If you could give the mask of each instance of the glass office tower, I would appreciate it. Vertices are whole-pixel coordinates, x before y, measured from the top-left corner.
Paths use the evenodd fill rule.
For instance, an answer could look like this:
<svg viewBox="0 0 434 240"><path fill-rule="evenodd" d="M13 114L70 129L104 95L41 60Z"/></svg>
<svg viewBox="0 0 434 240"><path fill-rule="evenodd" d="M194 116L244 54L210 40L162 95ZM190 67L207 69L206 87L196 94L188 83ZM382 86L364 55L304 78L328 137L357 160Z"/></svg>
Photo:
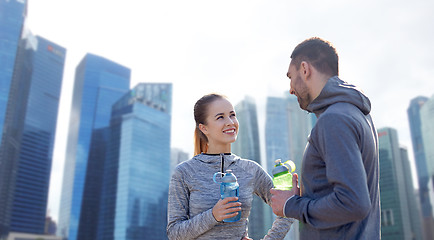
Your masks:
<svg viewBox="0 0 434 240"><path fill-rule="evenodd" d="M266 158L267 170L270 175L275 163L273 162L277 159L282 159L283 161L291 159L289 146L289 132L288 128L290 127L288 123L287 102L285 98L272 97L268 97L266 105L266 120L265 129L266 151Z"/></svg>
<svg viewBox="0 0 434 240"><path fill-rule="evenodd" d="M232 145L232 152L237 155L243 158L252 160L262 165L261 161L260 144L258 121L255 99L249 97L244 97L246 98L235 106L236 115L239 122L239 130L237 140ZM248 227L249 237L256 239L262 239L272 224L272 211L270 207L261 200L258 196L254 195L253 197L252 208L250 214Z"/></svg>
<svg viewBox="0 0 434 240"><path fill-rule="evenodd" d="M20 47L24 53L17 56L17 65L22 65L23 69L16 68L16 71L30 71L30 78L29 85L25 86L21 80L19 86L26 89L28 94L23 106L18 106L24 110L24 115L20 114L23 122L21 133L15 185L10 230L16 232L44 234L44 230L50 177L58 110L63 74L66 50L62 47L41 37L29 34Z"/></svg>
<svg viewBox="0 0 434 240"><path fill-rule="evenodd" d="M2 61L0 68L0 125L1 131L0 166L0 237L4 236L9 232L18 232L42 234L44 230L53 150L61 85L63 76L64 63L66 50L62 47L43 38L34 36L22 27L26 12L26 1L0 1L0 57Z"/></svg>
<svg viewBox="0 0 434 240"><path fill-rule="evenodd" d="M281 159L282 161L291 160L296 164L296 172L300 175L301 164L305 147L306 147L308 135L309 135L314 123L316 122L316 118L314 114L309 114L300 108L296 97L286 92L284 97L267 97L265 134L266 142L267 170L271 174L276 159ZM295 221L290 231L285 239L290 239L294 240L299 239L298 228L298 221Z"/></svg>
<svg viewBox="0 0 434 240"><path fill-rule="evenodd" d="M105 169L97 239L135 240L148 239L167 239L166 231L167 221L167 203L170 168L170 146L172 91L172 85L163 83L140 83L113 106L110 129L111 141L107 153L107 161L105 165Z"/></svg>
<svg viewBox="0 0 434 240"><path fill-rule="evenodd" d="M427 194L425 193L427 189L427 185L429 176L428 171L423 142L421 125L420 110L421 108L428 99L427 97L423 97L419 96L411 100L410 105L407 110L410 127L414 156L417 170L418 174L419 186L421 194L421 202L424 215L428 216L432 216L432 206L430 205L430 201L426 198Z"/></svg>
<svg viewBox="0 0 434 240"><path fill-rule="evenodd" d="M285 98L270 97L267 99L266 120L266 139L267 163L268 171L270 175L276 159L282 159L282 161L291 160L296 164L296 172L300 175L301 163L307 142L307 138L316 120L315 114L309 114L300 108L296 96L285 93Z"/></svg>
<svg viewBox="0 0 434 240"><path fill-rule="evenodd" d="M3 128L9 93L17 51L23 28L24 23L27 13L27 2L23 0L22 1L14 0L0 0L0 57L1 61L0 68L0 135L3 131Z"/></svg>
<svg viewBox="0 0 434 240"><path fill-rule="evenodd" d="M424 235L423 230L421 210L420 203L418 195L419 195L418 191L415 188L413 182L413 178L407 149L401 145L400 150L400 156L402 160L404 173L405 182L405 186L407 194L408 207L410 216L410 224L412 232L411 234L412 238L410 239L428 239L423 237Z"/></svg>
<svg viewBox="0 0 434 240"><path fill-rule="evenodd" d="M425 102L425 104L421 107L420 112L421 128L423 144L425 153L426 165L427 166L429 182L427 183L428 193L427 193L429 201L430 206L433 207L434 205L434 147L433 149L434 141L434 95ZM431 230L427 233L430 239L434 239L434 208L431 212L431 217L424 219L425 224L428 226L425 228Z"/></svg>
<svg viewBox="0 0 434 240"><path fill-rule="evenodd" d="M383 128L378 130L379 142L380 183L381 201L381 238L386 240L411 239L412 234L409 205L408 196L413 196L414 192L407 192L406 183L409 179L405 179L406 175L405 171L411 171L410 169L406 169L402 159L398 141L397 130L390 128Z"/></svg>
<svg viewBox="0 0 434 240"><path fill-rule="evenodd" d="M14 70L15 60L26 14L26 7L27 3L24 1L4 0L0 0L0 79L0 146L2 146L3 139L3 131L10 92L12 79ZM15 167L13 162L4 157L4 149L0 151L0 237L1 237L7 234L9 227L11 206L13 194L12 189L15 176Z"/></svg>
<svg viewBox="0 0 434 240"><path fill-rule="evenodd" d="M429 98L421 108L420 111L421 124L422 136L424 147L427 166L429 177L434 178L434 148L431 146L434 146L434 94L430 99Z"/></svg>
<svg viewBox="0 0 434 240"><path fill-rule="evenodd" d="M84 195L86 175L91 173L87 173L88 165L101 160L93 158L98 144L104 144L104 134L99 134L100 130L110 126L111 110L112 105L129 90L130 80L130 69L104 58L91 54L87 54L78 66L76 72L73 94L70 122L66 154L63 184L59 215L58 235L66 238L69 240L77 240L79 223L82 214L87 214L94 215L98 212L82 212L82 204L89 201L94 201L95 194ZM98 185L102 177L95 173L96 178L93 183Z"/></svg>
<svg viewBox="0 0 434 240"><path fill-rule="evenodd" d="M421 109L429 99L429 98L423 96L419 96L411 100L410 104L407 110L413 149L415 163L418 175L419 192L419 196L422 212L424 232L428 239L434 238L434 210L433 212L434 195L432 182L433 182L432 176L428 170L428 161L426 157L425 146L428 146L424 142L423 135L426 135L422 128ZM429 117L425 121L433 121Z"/></svg>
<svg viewBox="0 0 434 240"><path fill-rule="evenodd" d="M265 127L266 137L267 161L268 172L271 174L271 170L273 169L275 160L280 158L282 161L291 160L296 164L296 172L300 175L301 162L308 137L312 128L316 121L316 116L313 114L309 114L300 108L296 96L285 93L285 98L269 97L267 100L267 115Z"/></svg>

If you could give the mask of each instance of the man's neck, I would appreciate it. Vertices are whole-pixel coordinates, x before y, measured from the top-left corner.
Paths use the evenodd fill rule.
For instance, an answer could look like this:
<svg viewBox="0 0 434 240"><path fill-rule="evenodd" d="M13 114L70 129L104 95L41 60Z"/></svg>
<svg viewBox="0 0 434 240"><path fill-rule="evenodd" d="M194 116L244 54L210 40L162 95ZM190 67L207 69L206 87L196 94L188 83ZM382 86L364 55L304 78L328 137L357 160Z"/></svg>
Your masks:
<svg viewBox="0 0 434 240"><path fill-rule="evenodd" d="M320 94L322 90L326 84L329 78L331 78L331 76L324 74L322 74L316 71L313 75L312 82L312 84L310 88L310 93L312 97L312 100L316 99Z"/></svg>

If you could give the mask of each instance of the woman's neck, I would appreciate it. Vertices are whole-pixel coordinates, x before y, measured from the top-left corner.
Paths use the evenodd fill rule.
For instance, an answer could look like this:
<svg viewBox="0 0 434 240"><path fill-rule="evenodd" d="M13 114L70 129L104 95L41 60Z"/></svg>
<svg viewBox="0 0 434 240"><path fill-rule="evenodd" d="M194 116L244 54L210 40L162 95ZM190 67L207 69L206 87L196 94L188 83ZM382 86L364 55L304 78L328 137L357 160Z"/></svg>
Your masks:
<svg viewBox="0 0 434 240"><path fill-rule="evenodd" d="M225 153L229 153L231 152L231 148L230 144L227 146L218 146L220 147L214 146L209 146L207 150L207 154L216 154Z"/></svg>

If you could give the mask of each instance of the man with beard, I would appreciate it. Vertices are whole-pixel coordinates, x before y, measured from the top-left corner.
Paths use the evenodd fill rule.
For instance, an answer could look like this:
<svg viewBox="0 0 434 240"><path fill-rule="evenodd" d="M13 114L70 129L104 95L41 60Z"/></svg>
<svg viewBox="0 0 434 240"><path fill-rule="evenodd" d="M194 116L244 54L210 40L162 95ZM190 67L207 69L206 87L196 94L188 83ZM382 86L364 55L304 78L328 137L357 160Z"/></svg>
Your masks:
<svg viewBox="0 0 434 240"><path fill-rule="evenodd" d="M328 42L319 38L310 38L299 44L293 51L287 75L290 80L290 93L296 95L301 109L314 113L318 119L309 137L302 161L300 187L298 187L298 176L294 173L293 180L293 189L286 191L272 189L272 207L275 215L298 219L300 223L300 239L380 239L380 213L378 136L370 115L371 107L370 100L356 87L338 78L338 55L335 48Z"/></svg>

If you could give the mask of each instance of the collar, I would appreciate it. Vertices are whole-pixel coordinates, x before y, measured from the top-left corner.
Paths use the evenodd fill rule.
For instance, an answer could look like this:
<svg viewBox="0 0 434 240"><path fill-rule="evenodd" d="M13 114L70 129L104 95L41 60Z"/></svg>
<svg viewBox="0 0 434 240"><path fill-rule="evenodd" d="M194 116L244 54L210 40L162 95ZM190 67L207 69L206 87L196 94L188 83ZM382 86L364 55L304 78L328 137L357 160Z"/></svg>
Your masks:
<svg viewBox="0 0 434 240"><path fill-rule="evenodd" d="M195 156L193 157L196 159L203 162L208 163L212 163L216 162L220 163L221 161L221 155L223 154L225 162L230 163L234 162L240 158L234 154L230 153L214 154L208 154L202 153Z"/></svg>

